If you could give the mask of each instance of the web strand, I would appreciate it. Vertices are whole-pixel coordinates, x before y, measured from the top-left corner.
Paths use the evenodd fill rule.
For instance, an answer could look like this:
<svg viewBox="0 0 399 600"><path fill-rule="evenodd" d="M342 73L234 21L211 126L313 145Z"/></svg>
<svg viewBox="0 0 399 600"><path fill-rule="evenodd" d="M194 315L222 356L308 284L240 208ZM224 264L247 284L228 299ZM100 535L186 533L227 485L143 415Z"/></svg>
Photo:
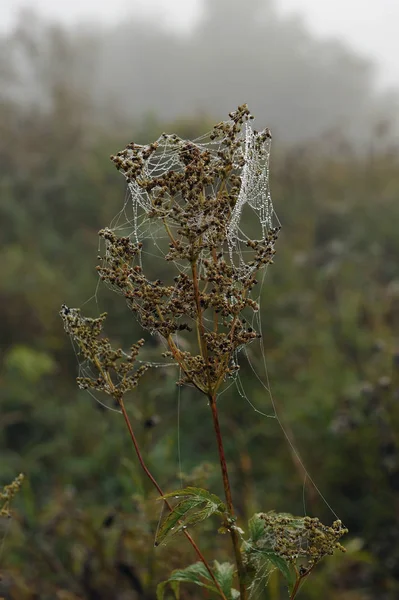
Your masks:
<svg viewBox="0 0 399 600"><path fill-rule="evenodd" d="M251 253L247 243L253 238L252 231L247 231L247 218L250 214L256 224L259 240L265 240L275 224L281 225L272 205L269 182L269 165L271 145L271 137L267 131L255 132L247 123L239 138L241 142L234 156L233 168L241 173L241 183L236 203L232 209L230 219L226 223L226 260L229 261L238 282L244 282L256 268L247 260ZM138 258L140 268L148 262L151 269L158 261L164 260L169 250L170 240L179 238L179 229L172 218L166 233L164 219L173 214L173 207L176 202L183 202L177 193L177 198L166 196L166 211L158 218L152 194L136 179L129 178L127 191L122 208L112 221L108 230L132 239L135 244L144 244ZM277 421L285 439L304 472L303 497L304 509L306 513L305 484L308 479L334 517L338 517L311 477L281 420L271 389L262 332L261 311L261 298L267 270L266 266L261 277L258 296L250 295L259 304L259 310L249 317L250 324L260 333L260 351L263 373L259 374L252 362L246 347L238 348L235 354L235 362L244 355L255 377L265 391L272 407L271 415L260 409L250 400L238 371L232 375L232 381L228 381L216 397L220 398L234 384L240 396L257 415ZM141 157L142 165L140 176L141 180L155 182L152 192L156 195L160 191L156 184L163 176L172 171L180 174L185 168L184 158L188 151L178 136L162 134L155 143L156 150L147 156L147 147L135 145L125 150L125 158L133 155ZM211 131L190 143L190 148L196 148L201 152L208 152L216 160L222 144L227 138L220 137L213 141ZM181 415L181 391L179 386L177 394L177 454L179 479L182 486ZM200 207L194 225L209 225L209 215ZM190 265L174 259L173 265L179 274L190 274ZM217 197L219 181L215 180L203 194ZM203 326L206 333L213 332L213 320L204 315ZM141 362L153 368L168 367L173 363ZM214 232L210 225L203 235L205 240L210 240ZM198 262L200 277L204 272L203 261ZM139 303L135 308L139 318L143 315ZM105 265L109 258L107 246L103 257ZM79 366L83 373L88 373L88 366L84 364ZM109 284L111 290L121 293L117 286ZM191 325L195 325L194 317L186 316ZM94 296L97 303L98 284ZM178 335L174 342L179 345Z"/></svg>

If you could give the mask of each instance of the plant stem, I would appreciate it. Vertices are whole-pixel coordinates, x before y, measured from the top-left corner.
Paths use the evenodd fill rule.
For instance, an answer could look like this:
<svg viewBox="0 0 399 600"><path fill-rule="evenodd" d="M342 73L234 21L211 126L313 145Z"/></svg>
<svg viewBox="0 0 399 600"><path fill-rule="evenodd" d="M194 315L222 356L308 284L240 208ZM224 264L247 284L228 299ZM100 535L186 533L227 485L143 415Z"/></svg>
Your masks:
<svg viewBox="0 0 399 600"><path fill-rule="evenodd" d="M301 579L299 577L296 581L295 585L292 592L290 596L290 600L294 600L296 595L299 588L300 583Z"/></svg>
<svg viewBox="0 0 399 600"><path fill-rule="evenodd" d="M302 582L310 573L315 565L312 565L306 572L304 575L300 575L298 571L297 572L297 579L294 586L293 590L290 596L290 600L294 600L296 596Z"/></svg>
<svg viewBox="0 0 399 600"><path fill-rule="evenodd" d="M200 294L198 278L198 272L196 260L191 263L192 275L193 286L194 294L194 298L196 306L197 318L197 332L199 348L201 354L207 365L208 363L208 358L207 347L204 338L205 329L203 323L203 313L200 302ZM208 378L209 380L209 373Z"/></svg>
<svg viewBox="0 0 399 600"><path fill-rule="evenodd" d="M210 377L208 352L204 334L205 330L203 322L203 313L200 300L201 297L199 287L197 265L196 260L191 263L192 271L193 288L197 314L197 331L199 343L199 347L207 368L208 388L208 395L212 412L212 416L218 448L219 458L221 468L227 506L230 518L234 520L234 510L223 444L216 403L216 387L213 391ZM248 596L245 583L246 573L240 550L240 542L238 532L233 523L231 523L229 528L232 540L239 583L240 595L240 600L247 600Z"/></svg>
<svg viewBox="0 0 399 600"><path fill-rule="evenodd" d="M133 444L140 464L146 475L157 490L170 512L173 510L168 500L164 496L164 492L163 491L147 467L143 458L136 438L128 415L122 398L116 391L111 378L107 370L102 367L100 360L97 357L93 360L97 368L107 382L114 398L117 400L120 407ZM192 537L186 530L182 531L194 549L197 555L207 570L219 593L223 600L227 600L225 595L214 575L208 563Z"/></svg>
<svg viewBox="0 0 399 600"><path fill-rule="evenodd" d="M227 506L230 517L234 520L234 510L230 485L222 437L218 415L216 400L216 395L209 395L209 398L217 444L224 488ZM241 600L247 600L248 596L245 581L246 573L241 554L239 536L234 524L229 527L230 530L237 568Z"/></svg>
<svg viewBox="0 0 399 600"><path fill-rule="evenodd" d="M165 495L163 491L149 470L145 463L141 453L128 415L122 397L118 401L131 438L140 464L143 470L154 486L162 497ZM194 549L197 555L207 570L214 584L223 600L227 600L225 595L214 575L207 561L191 535L185 530L182 531ZM169 511L173 511L172 507L166 498L163 498L163 500Z"/></svg>

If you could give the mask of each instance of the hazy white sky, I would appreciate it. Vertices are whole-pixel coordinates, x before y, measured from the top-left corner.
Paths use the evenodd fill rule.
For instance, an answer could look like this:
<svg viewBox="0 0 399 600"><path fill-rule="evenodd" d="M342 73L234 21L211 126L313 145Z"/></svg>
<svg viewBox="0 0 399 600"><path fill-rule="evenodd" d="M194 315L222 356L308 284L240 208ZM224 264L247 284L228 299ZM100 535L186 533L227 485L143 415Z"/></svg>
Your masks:
<svg viewBox="0 0 399 600"><path fill-rule="evenodd" d="M285 13L294 12L301 14L312 31L318 34L339 37L347 41L357 50L371 57L381 68L380 81L399 87L399 0L275 0L276 5ZM199 13L200 1L196 0L0 0L0 26L3 30L11 27L17 13L22 7L32 7L49 19L57 19L72 23L80 19L112 22L123 19L124 15L137 11L153 16L165 25L176 25L183 29L189 26Z"/></svg>

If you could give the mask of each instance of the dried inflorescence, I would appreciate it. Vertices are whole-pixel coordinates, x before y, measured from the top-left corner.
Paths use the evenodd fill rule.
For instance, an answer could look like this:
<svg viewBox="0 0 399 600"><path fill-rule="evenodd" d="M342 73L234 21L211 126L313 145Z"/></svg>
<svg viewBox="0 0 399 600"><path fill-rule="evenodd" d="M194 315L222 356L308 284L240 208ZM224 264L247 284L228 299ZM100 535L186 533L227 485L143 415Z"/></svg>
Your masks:
<svg viewBox="0 0 399 600"><path fill-rule="evenodd" d="M113 349L108 339L102 335L103 324L106 317L105 313L96 319L84 317L80 314L79 309L69 308L63 304L60 314L63 320L65 330L77 344L82 357L87 360L96 372L96 377L77 377L78 384L81 389L92 389L104 392L119 401L126 392L135 388L139 380L148 368L145 364L136 369L135 364L140 348L144 345L144 340L139 340L136 344L132 345L128 354L124 353L121 349Z"/></svg>
<svg viewBox="0 0 399 600"><path fill-rule="evenodd" d="M11 517L10 508L10 502L19 491L21 487L24 480L24 474L19 474L14 480L11 484L5 486L0 492L0 517Z"/></svg>
<svg viewBox="0 0 399 600"><path fill-rule="evenodd" d="M273 212L268 185L268 163L271 137L268 128L262 132L253 131L247 123L252 117L245 104L229 115L231 120L215 125L207 143L195 143L164 134L154 143L144 146L132 143L111 159L127 180L132 202L132 218L125 221L134 228L129 235L120 235L126 224L113 223L119 227L119 235L110 227L98 233L105 247L98 269L100 279L125 298L128 306L146 330L162 337L167 349L162 356L172 358L182 371L178 385L191 384L208 397L217 443L226 499L224 525L232 537L241 597L245 600L251 575L257 574L265 561L279 568L289 583L292 599L296 595L301 581L324 556L343 549L338 540L346 531L339 520L328 528L315 519L272 513L255 515L250 522L251 538L241 546L240 530L236 525L227 468L217 409L217 394L224 381L239 369L237 358L239 350L260 336L252 324L259 307L252 295L260 271L273 262L279 228L272 225ZM184 513L176 512L144 463L123 402L124 394L135 387L148 366L134 367L143 339L132 346L128 354L113 348L102 332L105 314L96 319L84 318L78 310L63 306L61 312L65 329L78 345L80 353L95 371L94 377L88 371L77 381L82 389L92 388L109 394L118 402L127 424L140 464L171 512L164 524L180 523ZM149 236L165 259L166 266L173 266L177 269L168 283L152 278L143 265ZM190 540L215 588L225 597L216 577L188 533L183 531ZM253 210L258 220L249 222L259 233L252 235L245 232L246 206ZM204 490L197 490L202 503L210 494Z"/></svg>
<svg viewBox="0 0 399 600"><path fill-rule="evenodd" d="M348 530L344 528L341 521L337 520L330 526L323 525L318 518L305 517L301 518L296 518L291 515L269 513L259 515L264 522L265 531L263 539L274 553L291 563L296 564L298 560L306 562L300 567L308 571L326 556L331 555L337 550L345 552L345 548L339 542L342 536L346 534Z"/></svg>
<svg viewBox="0 0 399 600"><path fill-rule="evenodd" d="M214 395L225 379L238 368L234 358L236 351L260 335L249 324L247 316L259 306L250 296L258 272L273 261L279 228L268 227L262 222L263 237L259 240L247 239L240 241L246 247L240 254L238 267L232 251L231 227L238 203L243 203L244 172L250 159L256 165L254 158L271 138L269 130L260 133L252 132L250 153L241 130L251 116L244 104L230 115L230 120L216 125L211 134L209 147L164 134L161 140L146 146L131 144L111 158L126 179L136 206L147 219L161 223L169 240L169 248L165 256L166 261L180 266L172 285L149 279L143 271L141 256L143 245L141 241L118 236L110 229L101 230L100 236L105 242L105 253L98 268L100 278L124 296L130 309L136 314L144 328L160 335L166 340L172 355L182 369L183 377L180 383L191 383L206 394ZM179 350L174 334L193 331L197 334L198 354ZM262 178L267 165L260 162L252 176L255 183ZM256 202L266 204L268 199L260 188ZM168 156L166 147L171 153L166 166L161 168ZM162 145L163 138L169 146ZM217 142L217 150L211 145Z"/></svg>

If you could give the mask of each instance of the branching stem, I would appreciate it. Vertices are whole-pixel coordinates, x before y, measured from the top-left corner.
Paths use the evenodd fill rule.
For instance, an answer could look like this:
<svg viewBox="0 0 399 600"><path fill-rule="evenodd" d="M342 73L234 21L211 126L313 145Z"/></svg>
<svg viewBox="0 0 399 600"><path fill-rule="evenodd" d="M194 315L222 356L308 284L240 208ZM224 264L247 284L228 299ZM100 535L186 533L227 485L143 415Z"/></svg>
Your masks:
<svg viewBox="0 0 399 600"><path fill-rule="evenodd" d="M216 402L216 391L212 390L209 369L209 361L206 341L204 336L205 330L203 322L203 311L201 306L201 302L198 278L197 264L194 260L191 266L195 301L197 314L197 330L199 341L200 350L206 364L208 380L208 394L217 443L223 482L227 506L231 522L229 529L231 536L237 568L241 600L247 600L248 596L245 583L246 574L240 549L240 541L237 529L234 524L234 510L223 443L220 427Z"/></svg>
<svg viewBox="0 0 399 600"><path fill-rule="evenodd" d="M217 442L219 458L221 469L227 507L232 523L235 518L231 490L228 473L222 437L218 415L216 399L216 395L210 395L209 398L215 434ZM248 595L245 583L246 573L240 549L240 541L237 529L233 523L229 526L235 557L239 582L241 600L247 600Z"/></svg>
<svg viewBox="0 0 399 600"><path fill-rule="evenodd" d="M119 404L132 441L140 464L145 473L159 493L163 498L163 500L169 511L173 510L171 505L168 500L164 497L164 493L163 491L147 467L141 453L128 415L122 399L120 399ZM219 593L224 600L226 600L225 595L214 575L206 559L203 555L193 538L186 530L182 531L194 549L197 555L207 570L215 585Z"/></svg>
<svg viewBox="0 0 399 600"><path fill-rule="evenodd" d="M207 347L204 337L205 329L203 323L203 318L202 309L200 301L200 294L198 278L198 270L196 261L193 261L191 265L192 275L194 294L194 298L196 306L197 318L197 332L199 348L202 356L208 365Z"/></svg>
<svg viewBox="0 0 399 600"><path fill-rule="evenodd" d="M290 600L294 600L304 579L309 575L313 568L313 566L311 566L304 575L300 575L298 571L298 574L297 579L295 583L294 587L290 596Z"/></svg>
<svg viewBox="0 0 399 600"><path fill-rule="evenodd" d="M120 407L141 467L162 498L170 513L173 509L170 503L164 496L165 495L162 489L146 465L142 455L135 435L122 398L117 392L108 371L103 368L100 361L96 358L94 362L99 371L108 383L111 392L113 392L113 397L117 400ZM192 546L201 562L203 563L222 598L227 600L224 593L215 577L209 564L192 537L186 530L182 531Z"/></svg>

